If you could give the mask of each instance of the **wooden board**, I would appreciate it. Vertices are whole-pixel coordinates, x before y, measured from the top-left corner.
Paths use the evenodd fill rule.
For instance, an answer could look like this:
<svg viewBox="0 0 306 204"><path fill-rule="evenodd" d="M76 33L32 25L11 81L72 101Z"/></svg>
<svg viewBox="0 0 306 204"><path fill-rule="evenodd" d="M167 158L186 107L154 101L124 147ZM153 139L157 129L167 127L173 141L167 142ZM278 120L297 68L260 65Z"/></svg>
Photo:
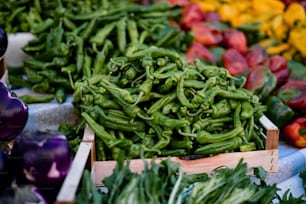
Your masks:
<svg viewBox="0 0 306 204"><path fill-rule="evenodd" d="M234 168L242 157L245 163L246 162L251 172L251 167L255 167L262 166L266 170L271 173L276 173L278 170L278 150L262 150L260 151L255 151L240 153L242 152L235 152L231 153L221 154L211 157L201 158L193 160L184 160L177 157L170 157L171 160L180 164L182 171L187 174L210 173L217 167L221 166L225 166L230 168ZM98 186L102 185L102 180L106 177L111 175L116 164L116 161L95 161L92 168L92 172L94 183ZM140 173L144 168L144 161L141 159L133 159L130 163L130 168L133 172ZM154 161L159 162L166 158L158 158ZM150 163L150 158L145 160Z"/></svg>
<svg viewBox="0 0 306 204"><path fill-rule="evenodd" d="M245 163L246 162L250 171L255 167L262 166L267 172L272 173L278 172L278 152L279 130L266 116L262 116L260 119L261 126L263 126L265 130L265 134L262 136L266 138L265 150L252 151L248 152L242 152L224 153L209 157L205 157L192 160L187 160L177 157L169 157L172 161L180 163L182 169L186 174L209 173L218 166L226 166L230 168L234 168L242 157ZM94 144L95 136L92 130L88 127L85 127L84 136L74 160L55 202L57 204L75 204L75 197L86 163L90 162L90 169L92 174L92 178L96 186L101 186L104 178L111 175L117 161L95 161L95 146ZM144 166L143 160L139 159L133 159L130 163L130 169L135 172L140 172L143 170ZM160 162L167 157L162 158L156 158L155 161ZM145 160L150 161L150 158Z"/></svg>

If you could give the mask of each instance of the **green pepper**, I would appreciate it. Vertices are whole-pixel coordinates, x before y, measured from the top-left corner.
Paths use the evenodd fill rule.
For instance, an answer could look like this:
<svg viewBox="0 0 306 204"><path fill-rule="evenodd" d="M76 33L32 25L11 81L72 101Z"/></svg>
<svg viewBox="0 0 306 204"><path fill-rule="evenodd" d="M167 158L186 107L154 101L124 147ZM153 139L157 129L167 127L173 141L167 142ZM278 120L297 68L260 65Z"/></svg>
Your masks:
<svg viewBox="0 0 306 204"><path fill-rule="evenodd" d="M189 101L187 97L185 96L184 89L184 75L182 74L179 78L179 80L177 84L177 97L181 104L186 107L191 109L198 108L199 104L195 104Z"/></svg>
<svg viewBox="0 0 306 204"><path fill-rule="evenodd" d="M138 43L139 35L137 28L137 24L135 20L129 19L127 21L127 28L132 45L133 44L134 44Z"/></svg>
<svg viewBox="0 0 306 204"><path fill-rule="evenodd" d="M203 155L212 155L220 153L224 153L229 151L233 151L239 147L242 143L242 139L239 137L233 137L235 138L230 138L230 139L219 142L208 144L198 147L200 148L195 149L194 154Z"/></svg>
<svg viewBox="0 0 306 204"><path fill-rule="evenodd" d="M170 92L170 93L162 97L162 98L158 100L150 106L150 107L146 112L149 114L151 114L158 111L163 108L163 107L176 99L176 92Z"/></svg>
<svg viewBox="0 0 306 204"><path fill-rule="evenodd" d="M141 132L145 130L145 125L144 123L140 121L136 121L126 120L122 118L115 117L113 114L113 116L109 116L105 114L102 108L96 105L93 110L96 113L94 114L98 114L98 118L97 119L100 123L101 124L109 128L116 130L121 130L126 132L130 132L139 131Z"/></svg>
<svg viewBox="0 0 306 204"><path fill-rule="evenodd" d="M52 95L21 95L23 96L19 96L19 97L23 102L27 104L40 103L46 103L51 102L54 98L56 96Z"/></svg>
<svg viewBox="0 0 306 204"><path fill-rule="evenodd" d="M95 35L92 36L89 41L94 47L103 45L105 41L108 37L115 27L116 26L116 22L112 22L112 23L107 24L96 32Z"/></svg>
<svg viewBox="0 0 306 204"><path fill-rule="evenodd" d="M94 72L95 74L99 74L103 73L103 69L105 65L104 64L107 57L108 56L110 51L114 48L113 44L110 40L106 39L106 40L101 51L99 51L94 61Z"/></svg>
<svg viewBox="0 0 306 204"><path fill-rule="evenodd" d="M117 144L121 142L120 139L118 139L114 137L106 131L104 127L96 122L88 113L84 112L82 112L81 115L84 120L85 120L88 125L93 131L97 137L98 137L105 143L107 147L111 149L117 145Z"/></svg>
<svg viewBox="0 0 306 204"><path fill-rule="evenodd" d="M125 52L125 50L127 43L127 38L126 34L127 28L127 24L126 20L128 20L124 17L122 18L118 21L116 27L117 25L117 43L120 51L123 53Z"/></svg>
<svg viewBox="0 0 306 204"><path fill-rule="evenodd" d="M267 110L265 113L266 116L277 126L281 129L285 125L289 123L295 116L295 112L288 106L284 104L280 98L276 96L270 96L267 100L266 104L267 108Z"/></svg>
<svg viewBox="0 0 306 204"><path fill-rule="evenodd" d="M182 127L190 125L190 124L189 120L185 119L176 119L169 117L165 115L160 112L153 112L152 115L154 123L170 128L175 128Z"/></svg>
<svg viewBox="0 0 306 204"><path fill-rule="evenodd" d="M31 30L31 31L33 34L37 34L41 33L45 31L53 26L55 22L54 19L48 18L46 20L41 23L37 25L34 26Z"/></svg>
<svg viewBox="0 0 306 204"><path fill-rule="evenodd" d="M57 88L55 94L56 101L61 104L62 103L64 103L66 101L67 95L65 88L59 87L61 88Z"/></svg>
<svg viewBox="0 0 306 204"><path fill-rule="evenodd" d="M213 109L207 110L206 109L205 113L211 113L212 117L214 118L218 118L226 115L230 113L231 113L231 108L229 104L227 99L223 99L219 101L218 102L211 105L211 108Z"/></svg>
<svg viewBox="0 0 306 204"><path fill-rule="evenodd" d="M199 131L196 136L196 141L200 144L213 143L222 141L235 137L243 131L243 127L240 126L227 131L223 133L215 133L211 134L211 133L204 130Z"/></svg>
<svg viewBox="0 0 306 204"><path fill-rule="evenodd" d="M242 120L248 119L252 117L254 114L254 109L252 105L249 101L242 101L241 104L242 104L241 107L241 114L240 116Z"/></svg>

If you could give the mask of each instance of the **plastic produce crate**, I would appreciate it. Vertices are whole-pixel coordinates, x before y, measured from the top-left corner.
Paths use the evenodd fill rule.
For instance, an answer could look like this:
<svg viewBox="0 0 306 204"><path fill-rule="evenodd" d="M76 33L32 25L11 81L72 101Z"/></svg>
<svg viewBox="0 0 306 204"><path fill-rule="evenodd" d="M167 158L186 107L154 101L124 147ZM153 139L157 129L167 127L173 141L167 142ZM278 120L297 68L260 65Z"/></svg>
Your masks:
<svg viewBox="0 0 306 204"><path fill-rule="evenodd" d="M222 166L226 166L231 168L235 167L241 158L246 162L250 170L254 167L262 166L267 172L272 173L278 172L278 152L279 130L266 116L262 116L259 121L264 130L262 136L266 138L265 150L261 150L245 152L222 153L214 156L194 159L189 159L177 157L170 157L171 160L179 163L183 171L187 174L208 173L217 167ZM84 133L83 140L80 145L73 162L72 165L56 199L56 204L73 204L75 201L75 196L77 192L79 184L83 174L83 170L88 167L91 172L92 178L96 186L102 186L102 179L111 175L116 164L116 161L95 161L95 136L92 130L88 127L86 127ZM143 159L133 159L130 163L130 169L135 172L141 172L144 167ZM158 162L167 157L162 158L154 158Z"/></svg>

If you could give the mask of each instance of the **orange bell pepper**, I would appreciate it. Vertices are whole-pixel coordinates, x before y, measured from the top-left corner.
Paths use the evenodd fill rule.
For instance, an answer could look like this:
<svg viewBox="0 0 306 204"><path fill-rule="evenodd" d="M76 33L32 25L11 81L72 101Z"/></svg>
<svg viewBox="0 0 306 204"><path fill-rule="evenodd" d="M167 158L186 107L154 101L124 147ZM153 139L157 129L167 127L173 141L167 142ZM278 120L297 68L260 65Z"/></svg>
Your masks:
<svg viewBox="0 0 306 204"><path fill-rule="evenodd" d="M301 148L305 148L306 146L306 115L305 117L301 117L296 119L291 123L285 126L283 130L284 135L284 139L290 144L295 146L296 147Z"/></svg>

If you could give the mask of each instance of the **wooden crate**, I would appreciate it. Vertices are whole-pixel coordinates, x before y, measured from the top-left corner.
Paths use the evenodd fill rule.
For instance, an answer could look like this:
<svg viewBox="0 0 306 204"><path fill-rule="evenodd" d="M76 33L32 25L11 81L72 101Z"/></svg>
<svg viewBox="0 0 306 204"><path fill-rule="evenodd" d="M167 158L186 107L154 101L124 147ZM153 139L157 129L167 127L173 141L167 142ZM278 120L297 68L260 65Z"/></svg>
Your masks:
<svg viewBox="0 0 306 204"><path fill-rule="evenodd" d="M226 166L231 168L235 167L241 158L246 162L249 168L261 166L269 173L276 173L278 170L278 152L279 130L266 116L263 116L259 119L261 124L265 130L263 137L266 137L265 150L252 151L248 152L242 152L224 153L213 156L191 160L187 160L176 157L170 157L171 160L179 163L183 171L188 174L207 173L211 172L214 169L219 166ZM111 175L116 164L116 161L95 161L95 144L94 146L95 137L93 131L86 126L83 139L77 152L69 172L56 199L56 204L73 204L77 190L79 184L84 170L86 166L89 166L92 174L92 178L96 186L101 186L102 179ZM143 159L133 159L130 163L130 169L135 172L141 172L144 167ZM155 158L156 162L166 158Z"/></svg>

